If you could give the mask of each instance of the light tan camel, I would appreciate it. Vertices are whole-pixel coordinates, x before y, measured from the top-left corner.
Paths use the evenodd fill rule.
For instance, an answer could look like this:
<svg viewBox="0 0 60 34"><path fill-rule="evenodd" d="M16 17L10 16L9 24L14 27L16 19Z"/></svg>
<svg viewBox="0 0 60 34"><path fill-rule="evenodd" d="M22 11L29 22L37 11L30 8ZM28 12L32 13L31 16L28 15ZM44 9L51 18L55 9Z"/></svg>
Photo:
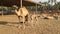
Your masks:
<svg viewBox="0 0 60 34"><path fill-rule="evenodd" d="M21 8L18 9L20 10L15 10L15 12L17 15L20 23L20 20L21 22L20 17L22 17L23 26L25 29L24 24L26 21L27 19L28 21L28 16L29 12L28 11L25 7L21 7ZM27 17L27 18L26 19L26 17Z"/></svg>
<svg viewBox="0 0 60 34"><path fill-rule="evenodd" d="M24 7L21 8L17 11L16 9L15 11L17 15L18 16L24 17L23 18L23 22L25 22L25 17L29 15L27 14L29 14L27 9Z"/></svg>

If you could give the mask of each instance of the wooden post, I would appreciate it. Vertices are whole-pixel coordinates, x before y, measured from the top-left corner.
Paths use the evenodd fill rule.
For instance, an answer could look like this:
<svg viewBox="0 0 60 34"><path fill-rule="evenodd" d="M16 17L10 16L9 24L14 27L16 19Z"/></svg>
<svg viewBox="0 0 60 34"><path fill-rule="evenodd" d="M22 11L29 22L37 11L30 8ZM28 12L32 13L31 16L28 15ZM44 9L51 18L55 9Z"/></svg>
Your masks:
<svg viewBox="0 0 60 34"><path fill-rule="evenodd" d="M3 9L2 11L2 17L3 15Z"/></svg>
<svg viewBox="0 0 60 34"><path fill-rule="evenodd" d="M2 17L3 15L3 7L2 9Z"/></svg>
<svg viewBox="0 0 60 34"><path fill-rule="evenodd" d="M22 0L20 0L20 4L22 8Z"/></svg>
<svg viewBox="0 0 60 34"><path fill-rule="evenodd" d="M37 12L37 3L36 5L36 14Z"/></svg>

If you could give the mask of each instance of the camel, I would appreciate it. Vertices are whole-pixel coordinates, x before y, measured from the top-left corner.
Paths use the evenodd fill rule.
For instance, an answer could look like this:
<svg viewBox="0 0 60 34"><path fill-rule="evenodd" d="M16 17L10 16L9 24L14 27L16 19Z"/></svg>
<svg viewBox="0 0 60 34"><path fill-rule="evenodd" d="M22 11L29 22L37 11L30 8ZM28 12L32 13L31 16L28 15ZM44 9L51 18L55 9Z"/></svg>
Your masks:
<svg viewBox="0 0 60 34"><path fill-rule="evenodd" d="M43 10L42 13L42 18L49 19L58 19L58 14L56 14L57 12L57 10Z"/></svg>
<svg viewBox="0 0 60 34"><path fill-rule="evenodd" d="M47 19L58 19L58 16L55 14L42 14L42 18Z"/></svg>
<svg viewBox="0 0 60 34"><path fill-rule="evenodd" d="M23 21L24 23L26 19L25 19L27 15L28 17L28 13L29 14L27 9L25 7L19 8L18 12L16 9L15 12L19 18L20 20L20 16L23 17Z"/></svg>
<svg viewBox="0 0 60 34"><path fill-rule="evenodd" d="M22 7L18 9L19 10L15 9L16 16L17 14L19 21L20 24L22 22L23 24L23 28L25 28L24 24L27 20L28 22L28 15L29 13L27 9L23 6L24 7ZM22 18L22 21L21 20L20 18ZM19 25L18 28L20 28Z"/></svg>
<svg viewBox="0 0 60 34"><path fill-rule="evenodd" d="M42 14L42 16L41 14L42 18L47 19L54 19L54 17L49 15L50 14Z"/></svg>

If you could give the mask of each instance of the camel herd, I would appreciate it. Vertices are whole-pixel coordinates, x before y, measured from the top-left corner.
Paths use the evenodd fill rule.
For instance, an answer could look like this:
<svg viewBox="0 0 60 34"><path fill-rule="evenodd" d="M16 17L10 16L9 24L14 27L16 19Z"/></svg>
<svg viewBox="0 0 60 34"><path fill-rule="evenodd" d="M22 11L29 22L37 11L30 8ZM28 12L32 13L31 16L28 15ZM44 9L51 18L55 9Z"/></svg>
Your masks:
<svg viewBox="0 0 60 34"><path fill-rule="evenodd" d="M23 23L23 28L25 28L24 23L28 22L32 22L33 23L36 19L36 23L39 19L39 18L48 19L58 19L58 14L51 11L50 10L47 14L46 12L49 10L45 11L47 10L44 10L44 13L38 14L34 13L32 14L25 8L27 7L22 6L24 7L19 8L16 6L12 6L15 8L15 12L19 20L19 23ZM19 25L18 28L20 27Z"/></svg>
<svg viewBox="0 0 60 34"><path fill-rule="evenodd" d="M24 22L28 21L28 16L30 15L28 9L27 11L26 7L22 6L24 7L18 8L20 9L15 9L15 12L18 17L19 21L20 22L21 22L21 18L22 18L22 22ZM50 10L49 13L51 13L51 14L43 13L38 16L42 17L41 16L45 19L56 19L57 18L58 20L58 16L57 15L56 17L57 13L55 15L53 11L52 14ZM37 15L35 14L34 14L29 17L32 19L36 19L36 17L38 18L37 16L39 15L35 16ZM17 8L16 5L15 8ZM45 12L47 11L45 10L44 10Z"/></svg>

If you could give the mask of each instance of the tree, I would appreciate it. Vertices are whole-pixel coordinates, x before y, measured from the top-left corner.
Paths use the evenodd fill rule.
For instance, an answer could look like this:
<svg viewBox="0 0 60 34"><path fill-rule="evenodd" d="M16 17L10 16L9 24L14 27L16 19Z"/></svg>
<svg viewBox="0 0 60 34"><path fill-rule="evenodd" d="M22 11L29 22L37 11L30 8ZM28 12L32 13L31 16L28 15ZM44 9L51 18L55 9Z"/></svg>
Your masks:
<svg viewBox="0 0 60 34"><path fill-rule="evenodd" d="M56 0L49 0L48 3L53 6L54 5L56 4Z"/></svg>

